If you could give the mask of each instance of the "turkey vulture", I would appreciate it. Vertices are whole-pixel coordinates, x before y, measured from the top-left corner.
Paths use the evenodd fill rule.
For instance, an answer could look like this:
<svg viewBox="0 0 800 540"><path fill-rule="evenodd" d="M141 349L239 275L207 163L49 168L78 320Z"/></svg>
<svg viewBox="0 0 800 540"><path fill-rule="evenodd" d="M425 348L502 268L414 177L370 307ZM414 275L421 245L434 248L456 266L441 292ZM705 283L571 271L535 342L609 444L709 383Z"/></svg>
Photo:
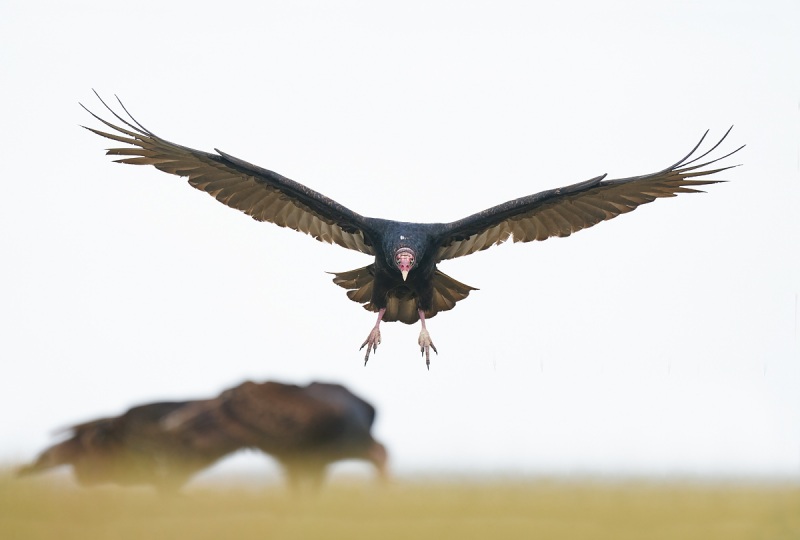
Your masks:
<svg viewBox="0 0 800 540"><path fill-rule="evenodd" d="M441 261L471 254L512 238L514 242L528 242L556 236L563 237L632 210L655 199L700 191L696 187L721 181L702 178L733 167L706 168L740 150L743 146L723 156L698 163L721 144L732 128L709 150L693 158L709 131L684 158L658 172L627 178L605 180L603 175L568 186L545 191L506 202L450 223L408 223L363 216L301 184L218 150L213 154L172 143L152 133L133 118L117 97L129 120L121 116L96 95L124 127L105 120L84 107L93 116L114 132L107 132L87 127L91 132L127 145L107 150L107 154L121 157L116 162L153 166L165 172L188 178L190 185L211 195L226 205L244 212L259 221L266 221L305 233L318 240L339 245L374 257L373 263L359 269L334 273L334 283L346 289L348 297L370 311L377 312L377 321L360 348L366 347L365 364L381 342L380 321L399 321L407 324L422 323L418 343L429 369L431 348L439 354L426 328L426 320L453 307L475 289L444 274L436 266Z"/></svg>
<svg viewBox="0 0 800 540"><path fill-rule="evenodd" d="M194 474L226 455L242 448L256 448L276 458L286 471L290 486L297 488L308 480L314 488L321 484L327 464L346 459L366 459L374 465L381 480L386 477L387 450L370 433L375 416L375 408L339 384L313 383L304 387L273 382L246 382L208 400L152 403L134 407L118 417L104 418L73 426L68 439L44 450L35 462L18 470L22 476L43 471L61 465L72 464L77 480L84 485L115 483L122 485L151 484L166 492L177 490Z"/></svg>

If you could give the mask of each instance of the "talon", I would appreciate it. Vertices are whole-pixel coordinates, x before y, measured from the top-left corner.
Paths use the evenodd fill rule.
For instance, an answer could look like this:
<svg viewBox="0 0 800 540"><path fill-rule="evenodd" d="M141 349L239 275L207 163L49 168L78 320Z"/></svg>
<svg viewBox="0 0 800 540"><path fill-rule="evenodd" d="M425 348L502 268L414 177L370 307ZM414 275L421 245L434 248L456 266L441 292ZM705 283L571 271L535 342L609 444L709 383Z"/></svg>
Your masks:
<svg viewBox="0 0 800 540"><path fill-rule="evenodd" d="M438 352L430 337L430 336L426 329L423 329L420 333L418 343L420 346L421 355L425 357L426 362L426 366L429 371L430 368L430 351L431 347L438 356Z"/></svg>
<svg viewBox="0 0 800 540"><path fill-rule="evenodd" d="M418 308L418 312L421 324L421 329L418 340L418 345L420 346L421 354L425 357L427 370L430 370L430 348L433 348L434 352L438 355L438 351L432 341L426 328L424 311Z"/></svg>
<svg viewBox="0 0 800 540"><path fill-rule="evenodd" d="M367 347L364 359L364 365L366 366L371 352L377 352L377 345L381 343L380 324L385 308L380 310L376 324L370 332L366 340L362 344L359 350L362 350L365 346Z"/></svg>
<svg viewBox="0 0 800 540"><path fill-rule="evenodd" d="M366 353L364 359L364 365L366 365L369 359L370 354L377 351L377 347L381 342L381 337L379 327L374 327L364 342L358 350L362 350L366 345Z"/></svg>

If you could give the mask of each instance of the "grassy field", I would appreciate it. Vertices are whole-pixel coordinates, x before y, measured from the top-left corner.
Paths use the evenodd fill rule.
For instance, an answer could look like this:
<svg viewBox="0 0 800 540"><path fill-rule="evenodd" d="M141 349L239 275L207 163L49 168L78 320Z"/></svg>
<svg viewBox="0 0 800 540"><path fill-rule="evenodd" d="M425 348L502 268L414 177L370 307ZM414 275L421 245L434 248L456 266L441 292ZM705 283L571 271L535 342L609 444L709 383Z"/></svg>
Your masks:
<svg viewBox="0 0 800 540"><path fill-rule="evenodd" d="M800 487L794 485L739 483L606 482L545 480L520 482L496 481L424 481L398 480L383 488L367 484L337 482L316 495L291 495L279 487L259 489L228 486L188 488L182 496L162 497L147 489L100 488L79 489L70 483L42 478L32 481L16 480L5 474L0 475L0 539L227 539L411 539L586 538L631 539L769 539L800 538Z"/></svg>

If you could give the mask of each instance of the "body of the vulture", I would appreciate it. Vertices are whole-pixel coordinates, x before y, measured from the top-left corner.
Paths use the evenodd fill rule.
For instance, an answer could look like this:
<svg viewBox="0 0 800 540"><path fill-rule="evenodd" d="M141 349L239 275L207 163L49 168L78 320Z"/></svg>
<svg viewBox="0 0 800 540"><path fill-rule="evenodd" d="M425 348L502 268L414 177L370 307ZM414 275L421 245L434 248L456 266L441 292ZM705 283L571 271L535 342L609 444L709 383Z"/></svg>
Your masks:
<svg viewBox="0 0 800 540"><path fill-rule="evenodd" d="M421 322L422 327L418 343L429 365L430 348L436 350L425 326L425 320L453 307L475 289L444 274L436 266L442 261L471 254L509 240L524 242L565 236L628 212L655 199L699 191L696 187L721 181L707 177L731 167L709 167L742 147L720 157L701 161L724 141L731 129L710 149L699 155L695 155L706 136L683 158L658 172L627 178L606 180L604 175L571 185L514 199L451 223L407 223L363 216L299 183L220 151L209 153L172 143L155 135L132 118L126 119L106 106L122 125L118 125L91 114L110 128L110 132L89 128L94 133L125 145L107 150L122 163L151 165L165 172L187 178L190 185L211 195L219 201L260 221L266 221L308 234L318 240L333 243L375 257L372 263L359 269L335 273L334 283L348 290L348 298L379 314L377 322L362 346L366 348L365 363L380 342L381 321Z"/></svg>
<svg viewBox="0 0 800 540"><path fill-rule="evenodd" d="M254 448L269 454L281 463L291 486L298 487L303 484L321 485L327 465L340 460L361 459L372 462L381 478L386 477L387 455L385 447L371 436L375 415L374 407L339 384L313 383L304 387L273 382L258 383L246 382L212 399L189 401L152 403L134 407L122 415L79 424L69 429L69 438L43 451L34 462L18 471L22 476L43 471L62 465L71 465L77 480L83 485L113 483L121 485L151 484L163 491L173 491L181 487L197 472L211 465L224 456L243 448Z"/></svg>

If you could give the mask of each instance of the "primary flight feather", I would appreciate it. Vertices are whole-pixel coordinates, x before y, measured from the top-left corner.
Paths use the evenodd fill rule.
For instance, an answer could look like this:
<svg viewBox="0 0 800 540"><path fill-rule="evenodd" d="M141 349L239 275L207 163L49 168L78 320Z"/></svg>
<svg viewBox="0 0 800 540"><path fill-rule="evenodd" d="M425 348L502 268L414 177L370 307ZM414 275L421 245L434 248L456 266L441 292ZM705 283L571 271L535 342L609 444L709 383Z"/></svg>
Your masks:
<svg viewBox="0 0 800 540"><path fill-rule="evenodd" d="M242 211L259 221L266 221L305 233L317 239L374 256L374 262L362 268L334 274L334 283L348 290L348 298L379 314L376 323L360 348L366 347L365 364L381 342L380 325L381 321L422 322L418 343L429 367L431 350L437 351L426 328L426 319L453 307L475 289L448 276L437 269L437 263L483 250L512 238L514 242L528 242L556 236L563 237L632 210L655 199L700 191L696 187L722 181L707 177L734 166L707 168L739 151L742 146L718 158L702 161L726 139L731 129L709 150L695 157L708 132L683 159L658 172L627 178L608 180L602 175L583 182L515 199L450 223L408 223L363 216L301 184L218 150L213 154L172 143L152 133L136 121L119 102L129 119L125 119L97 96L122 125L111 123L87 109L89 113L113 131L109 132L87 127L92 132L127 146L108 149L107 154L121 157L116 162L153 166L165 172L186 178L193 187L208 193L224 204Z"/></svg>

